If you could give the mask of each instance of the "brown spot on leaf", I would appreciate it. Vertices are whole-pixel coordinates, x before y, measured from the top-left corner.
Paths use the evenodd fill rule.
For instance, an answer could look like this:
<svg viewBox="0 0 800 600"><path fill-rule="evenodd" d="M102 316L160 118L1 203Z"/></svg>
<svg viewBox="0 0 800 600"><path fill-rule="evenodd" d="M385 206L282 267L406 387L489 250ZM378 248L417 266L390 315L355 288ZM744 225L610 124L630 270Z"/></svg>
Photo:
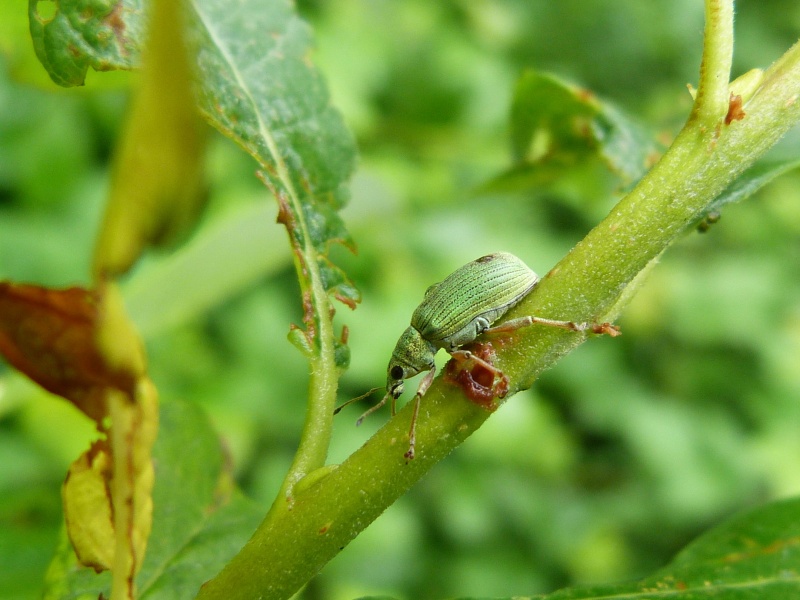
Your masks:
<svg viewBox="0 0 800 600"><path fill-rule="evenodd" d="M118 2L113 7L111 11L104 19L104 20L112 29L117 38L121 39L123 38L126 27L125 23L121 15L124 4L122 2Z"/></svg>
<svg viewBox="0 0 800 600"><path fill-rule="evenodd" d="M290 208L286 202L278 195L278 204L279 208L277 217L276 222L283 225L288 228L293 227L293 219Z"/></svg>
<svg viewBox="0 0 800 600"><path fill-rule="evenodd" d="M0 283L0 352L10 364L47 390L69 400L91 418L100 423L105 415L104 388L116 388L133 397L137 374L125 368L112 367L98 346L97 336L102 316L100 293L76 287L58 290L53 290L33 285L4 283Z"/></svg>
<svg viewBox="0 0 800 600"><path fill-rule="evenodd" d="M345 305L352 310L355 310L357 306L357 301L352 298L343 295L335 292L334 297Z"/></svg>

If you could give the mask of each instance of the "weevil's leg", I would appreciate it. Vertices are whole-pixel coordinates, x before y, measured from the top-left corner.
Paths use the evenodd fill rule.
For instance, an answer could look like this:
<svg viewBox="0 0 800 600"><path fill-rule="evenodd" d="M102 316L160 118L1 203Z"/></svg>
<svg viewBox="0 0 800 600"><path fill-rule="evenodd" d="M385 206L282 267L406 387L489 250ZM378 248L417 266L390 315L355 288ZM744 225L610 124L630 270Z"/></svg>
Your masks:
<svg viewBox="0 0 800 600"><path fill-rule="evenodd" d="M622 334L619 327L607 322L601 323L590 323L584 322L580 323L569 321L565 321L549 319L537 317L528 317L533 321L531 322L565 329L578 332L587 331L597 334L605 334L614 337Z"/></svg>
<svg viewBox="0 0 800 600"><path fill-rule="evenodd" d="M414 397L414 402L413 409L409 431L409 447L404 456L407 460L412 460L415 455L416 433L416 425L422 398L425 394L433 381L436 369L434 366L425 376L421 382L417 391Z"/></svg>
<svg viewBox="0 0 800 600"><path fill-rule="evenodd" d="M501 375L504 373L488 362L477 356L473 352L462 350L457 350L450 353L453 358L459 361L472 361L479 364L494 374L494 376Z"/></svg>
<svg viewBox="0 0 800 600"><path fill-rule="evenodd" d="M521 328L529 326L538 320L534 317L526 316L507 321L497 326L486 329L484 333L492 334L499 333L509 333Z"/></svg>
<svg viewBox="0 0 800 600"><path fill-rule="evenodd" d="M356 422L356 426L359 426L364 420L366 418L374 412L380 409L387 401L391 395L388 391L379 403L375 404L361 415ZM394 397L393 402L394 404Z"/></svg>
<svg viewBox="0 0 800 600"><path fill-rule="evenodd" d="M486 333L505 333L512 332L520 328L536 324L540 324L569 330L577 332L588 331L598 334L606 334L613 337L621 334L618 327L609 323L598 324L594 323L566 321L530 316L510 320L499 325L486 330Z"/></svg>

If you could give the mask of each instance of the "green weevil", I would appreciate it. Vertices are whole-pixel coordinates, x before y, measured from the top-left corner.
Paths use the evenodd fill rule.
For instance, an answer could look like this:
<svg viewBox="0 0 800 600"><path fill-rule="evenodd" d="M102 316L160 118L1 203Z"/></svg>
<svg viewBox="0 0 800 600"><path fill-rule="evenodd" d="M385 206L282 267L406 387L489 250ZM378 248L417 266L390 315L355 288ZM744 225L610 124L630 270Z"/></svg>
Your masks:
<svg viewBox="0 0 800 600"><path fill-rule="evenodd" d="M481 257L461 267L440 282L429 287L426 291L422 302L413 313L410 325L399 338L387 368L386 394L381 401L369 409L358 419L357 424L391 399L391 409L394 416L396 401L404 391L404 380L424 371L429 371L422 380L414 397L414 406L409 433L409 447L404 457L413 460L416 440L416 423L421 399L432 383L436 370L434 358L439 349L445 349L453 358L478 362L495 374L501 374L499 370L461 347L473 341L482 334L508 332L536 323L578 331L592 330L598 333L618 334L619 330L610 324L597 325L529 316L513 319L495 327L491 325L529 294L540 278L519 258L507 252L498 252Z"/></svg>

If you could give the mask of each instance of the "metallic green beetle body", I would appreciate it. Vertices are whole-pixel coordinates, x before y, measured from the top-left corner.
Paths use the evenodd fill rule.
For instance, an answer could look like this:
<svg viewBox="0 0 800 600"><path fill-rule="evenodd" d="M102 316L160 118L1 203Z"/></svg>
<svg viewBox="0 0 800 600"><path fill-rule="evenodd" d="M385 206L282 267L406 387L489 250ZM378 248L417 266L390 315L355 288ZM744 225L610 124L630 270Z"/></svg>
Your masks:
<svg viewBox="0 0 800 600"><path fill-rule="evenodd" d="M441 348L453 352L463 345L473 341L511 308L517 304L531 291L538 280L537 275L518 258L510 253L500 252L481 257L459 268L440 283L432 286L426 291L423 301L413 313L410 325L398 340L387 369L387 391L396 399L403 392L403 380L413 376L422 371L433 369L435 353Z"/></svg>
<svg viewBox="0 0 800 600"><path fill-rule="evenodd" d="M515 256L504 251L484 256L461 267L439 283L429 287L422 302L413 313L410 326L402 334L395 347L387 369L386 393L382 400L369 409L358 419L357 424L391 399L392 414L395 415L395 402L403 392L405 380L423 371L428 371L416 391L409 433L409 448L405 455L408 460L414 458L416 435L416 422L421 399L431 385L436 371L433 357L442 347L455 359L482 365L484 369L496 376L503 374L497 368L470 352L459 349L484 333L508 333L535 323L564 329L618 335L619 329L608 323L598 325L531 316L519 317L492 328L495 322L533 290L538 280L537 275ZM372 390L366 394L338 407L336 413L348 404L371 394Z"/></svg>

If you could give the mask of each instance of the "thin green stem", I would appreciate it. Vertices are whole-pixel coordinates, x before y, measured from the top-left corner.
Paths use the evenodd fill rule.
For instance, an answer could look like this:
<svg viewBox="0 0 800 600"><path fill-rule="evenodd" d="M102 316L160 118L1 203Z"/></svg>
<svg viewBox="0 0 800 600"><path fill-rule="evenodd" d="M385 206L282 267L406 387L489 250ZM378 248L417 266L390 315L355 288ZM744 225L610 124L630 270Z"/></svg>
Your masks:
<svg viewBox="0 0 800 600"><path fill-rule="evenodd" d="M707 125L711 124L715 125L727 112L729 99L729 84L733 53L733 0L705 0L705 22L703 56L700 71L700 78L692 116Z"/></svg>
<svg viewBox="0 0 800 600"><path fill-rule="evenodd" d="M304 425L299 446L291 466L283 483L277 501L282 502L289 498L295 485L311 472L324 466L326 461L332 432L334 410L338 380L338 375L334 357L333 328L330 320L320 318L320 353L310 359L309 397Z"/></svg>
<svg viewBox="0 0 800 600"><path fill-rule="evenodd" d="M335 360L334 333L329 299L323 283L308 227L304 220L300 219L298 225L303 239L308 241L302 246L291 227L287 227L292 245L295 249L295 261L302 293L307 309L306 325L314 330L304 334L308 343L307 355L310 365L309 392L304 425L297 452L270 510L261 526L265 527L291 508L291 497L295 485L306 476L325 465L331 437L338 379L338 372ZM297 203L298 214L303 214Z"/></svg>

